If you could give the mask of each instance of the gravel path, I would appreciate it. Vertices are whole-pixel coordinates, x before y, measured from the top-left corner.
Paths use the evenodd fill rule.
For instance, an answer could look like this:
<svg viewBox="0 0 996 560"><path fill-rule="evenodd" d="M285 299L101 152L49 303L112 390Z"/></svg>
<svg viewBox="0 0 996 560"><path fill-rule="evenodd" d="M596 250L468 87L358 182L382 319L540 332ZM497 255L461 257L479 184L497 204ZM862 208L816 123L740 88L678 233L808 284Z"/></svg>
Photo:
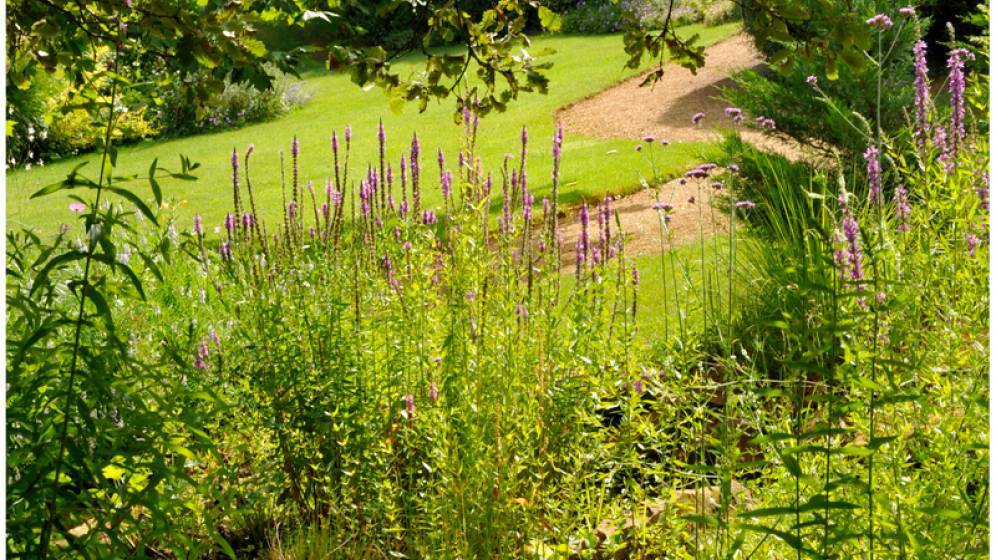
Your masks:
<svg viewBox="0 0 996 560"><path fill-rule="evenodd" d="M567 132L598 138L628 138L637 141L647 135L672 142L720 140L722 132L731 128L734 123L723 113L727 106L721 99L721 89L735 87L730 75L741 70L751 68L759 70L763 68L763 60L746 34L741 33L706 49L706 65L694 74L680 66L668 64L661 80L652 87L639 87L645 75L637 76L559 110L556 116ZM783 142L767 137L757 130L742 126L741 134L749 142L763 148L776 151L793 158L798 155L798 150ZM706 116L700 125L694 125L690 119L696 112L704 112Z"/></svg>

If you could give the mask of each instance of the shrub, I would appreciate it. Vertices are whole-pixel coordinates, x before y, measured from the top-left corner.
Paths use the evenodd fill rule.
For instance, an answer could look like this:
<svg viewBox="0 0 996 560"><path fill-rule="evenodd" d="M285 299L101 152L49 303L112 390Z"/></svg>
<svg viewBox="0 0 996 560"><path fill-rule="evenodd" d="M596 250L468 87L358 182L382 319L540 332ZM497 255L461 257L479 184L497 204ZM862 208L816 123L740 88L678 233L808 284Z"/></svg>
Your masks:
<svg viewBox="0 0 996 560"><path fill-rule="evenodd" d="M897 15L897 8L906 4L897 0L885 5L878 4L878 10L895 16L895 26L885 34L883 52L890 54L883 63L883 91L889 92L880 101L876 98L878 71L876 64L867 58L856 61L857 66L841 66L834 77L823 59L808 59L800 53L783 52L774 57L774 47L769 47L768 57L774 72L743 71L734 76L738 87L726 90L725 95L731 103L755 115L764 115L776 121L778 132L810 146L823 150L842 149L848 156L857 157L865 148L865 137L880 113L882 127L888 130L897 130L905 124L905 112L914 98L912 84L907 78L912 72L912 46L917 34L914 22ZM814 75L824 96L813 95L813 87L806 80ZM856 9L871 16L872 4L859 3ZM755 34L749 16L745 21L745 30ZM876 47L870 43L866 46L875 54Z"/></svg>
<svg viewBox="0 0 996 560"><path fill-rule="evenodd" d="M166 135L177 136L208 130L236 127L255 122L270 120L282 115L292 108L306 103L311 98L311 90L302 82L294 81L285 74L276 77L270 89L261 91L248 84L227 83L222 91L215 93L199 94L197 81L187 84L178 81L163 93L163 103L150 109L150 113Z"/></svg>

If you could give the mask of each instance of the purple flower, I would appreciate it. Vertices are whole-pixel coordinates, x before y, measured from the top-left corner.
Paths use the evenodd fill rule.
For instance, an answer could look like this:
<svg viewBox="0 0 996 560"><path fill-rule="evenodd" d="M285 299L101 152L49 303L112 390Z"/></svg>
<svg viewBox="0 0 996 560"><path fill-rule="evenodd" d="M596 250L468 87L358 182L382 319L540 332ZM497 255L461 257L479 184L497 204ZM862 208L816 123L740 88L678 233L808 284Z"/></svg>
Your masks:
<svg viewBox="0 0 996 560"><path fill-rule="evenodd" d="M742 116L742 111L740 108L732 107L726 107L725 112L726 116L732 118L736 118Z"/></svg>
<svg viewBox="0 0 996 560"><path fill-rule="evenodd" d="M516 305L515 311L522 320L528 318L528 311L525 305L521 303Z"/></svg>
<svg viewBox="0 0 996 560"><path fill-rule="evenodd" d="M403 398L405 405L405 412L410 416L414 415L416 410L415 403L415 399L413 394L406 394Z"/></svg>
<svg viewBox="0 0 996 560"><path fill-rule="evenodd" d="M344 131L344 138L347 143L351 142L352 133L350 125L346 125Z"/></svg>
<svg viewBox="0 0 996 560"><path fill-rule="evenodd" d="M647 143L652 143L655 141L655 137L652 135L647 135L643 137L643 141Z"/></svg>
<svg viewBox="0 0 996 560"><path fill-rule="evenodd" d="M698 125L703 120L705 116L705 112L697 112L692 116L691 120L694 125Z"/></svg>
<svg viewBox="0 0 996 560"><path fill-rule="evenodd" d="M964 59L974 60L974 55L965 48L957 48L950 51L947 66L949 70L948 85L952 109L950 130L951 144L954 148L953 153L957 153L957 143L966 136L964 125L965 110L964 103L965 78L964 73Z"/></svg>
<svg viewBox="0 0 996 560"><path fill-rule="evenodd" d="M929 136L929 128L928 119L930 107L930 99L928 69L926 57L927 45L925 41L919 40L913 45L914 63L914 81L915 91L914 108L916 125L914 135L918 145L923 146Z"/></svg>
<svg viewBox="0 0 996 560"><path fill-rule="evenodd" d="M655 209L660 210L664 210L665 212L669 212L673 209L673 205L668 202L658 201L660 202L656 202L651 206Z"/></svg>
<svg viewBox="0 0 996 560"><path fill-rule="evenodd" d="M710 183L710 186L715 189L722 189L724 185L721 181L715 181Z"/></svg>
<svg viewBox="0 0 996 560"><path fill-rule="evenodd" d="M582 259L587 256L590 249L589 222L590 221L587 203L583 203L580 210L580 215L581 229L579 242L580 252L579 258Z"/></svg>
<svg viewBox="0 0 996 560"><path fill-rule="evenodd" d="M219 253L223 260L227 261L231 261L233 257L232 256L231 245L227 242L222 242L219 248Z"/></svg>
<svg viewBox="0 0 996 560"><path fill-rule="evenodd" d="M474 290L468 290L465 292L465 296L468 303L474 303L476 295L476 291Z"/></svg>
<svg viewBox="0 0 996 560"><path fill-rule="evenodd" d="M880 305L885 303L887 296L885 292L880 292L876 294L875 298L876 302Z"/></svg>
<svg viewBox="0 0 996 560"><path fill-rule="evenodd" d="M562 125L558 123L554 133L552 145L552 154L556 165L559 164L562 154L563 132ZM524 128L522 132L526 132Z"/></svg>
<svg viewBox="0 0 996 560"><path fill-rule="evenodd" d="M333 132L330 141L333 152L338 152L339 147L339 143L338 138L334 130Z"/></svg>
<svg viewBox="0 0 996 560"><path fill-rule="evenodd" d="M439 395L437 383L431 381L429 391L429 397L430 401L436 401Z"/></svg>
<svg viewBox="0 0 996 560"><path fill-rule="evenodd" d="M863 265L863 259L860 241L859 226L857 221L848 207L845 207L844 214L844 218L841 225L843 232L846 245L845 254L847 263L850 267L850 278L853 280L860 280L864 278Z"/></svg>
<svg viewBox="0 0 996 560"><path fill-rule="evenodd" d="M664 146L668 146L670 144L668 140L664 139L660 140L660 145Z"/></svg>
<svg viewBox="0 0 996 560"><path fill-rule="evenodd" d="M878 14L867 20L866 19L866 24L870 26L884 29L888 29L892 27L893 23L887 15L883 14Z"/></svg>
<svg viewBox="0 0 996 560"><path fill-rule="evenodd" d="M815 75L811 75L806 78L806 83L813 87L817 87L818 85L818 79Z"/></svg>
<svg viewBox="0 0 996 560"><path fill-rule="evenodd" d="M386 132L381 118L378 123L378 133L377 137L380 145L383 145L386 141Z"/></svg>
<svg viewBox="0 0 996 560"><path fill-rule="evenodd" d="M906 18L910 18L915 16L915 8L912 6L906 6L899 9L899 14Z"/></svg>
<svg viewBox="0 0 996 560"><path fill-rule="evenodd" d="M904 232L910 230L909 219L911 212L911 208L908 203L907 190L902 186L898 186L895 191L894 195L895 213L896 218L899 224L897 227L898 231Z"/></svg>
<svg viewBox="0 0 996 560"><path fill-rule="evenodd" d="M230 233L235 229L237 222L237 218L234 214L226 213L225 222L225 226L226 230Z"/></svg>
<svg viewBox="0 0 996 560"><path fill-rule="evenodd" d="M695 196L693 195L688 197L687 202L690 204L694 204L696 200Z"/></svg>
<svg viewBox="0 0 996 560"><path fill-rule="evenodd" d="M883 203L882 196L882 172L879 160L879 153L876 147L873 145L868 147L864 153L864 158L866 162L869 185L869 190L868 199L870 204L880 205Z"/></svg>
<svg viewBox="0 0 996 560"><path fill-rule="evenodd" d="M203 228L201 216L200 214L195 214L193 221L193 230L195 234L199 236L203 236Z"/></svg>
<svg viewBox="0 0 996 560"><path fill-rule="evenodd" d="M204 370L208 369L208 365L206 361L209 356L209 350L206 342L202 340L199 344L196 353L195 352L194 366L199 369Z"/></svg>
<svg viewBox="0 0 996 560"><path fill-rule="evenodd" d="M728 170L729 170L734 173L738 173L740 170L739 166L735 163L732 163L727 166Z"/></svg>
<svg viewBox="0 0 996 560"><path fill-rule="evenodd" d="M294 219L297 215L297 206L296 202L292 200L288 204L288 214L289 218Z"/></svg>
<svg viewBox="0 0 996 560"><path fill-rule="evenodd" d="M292 141L291 152L293 158L298 157L300 149L299 142L295 134ZM233 150L233 162L237 161L237 156L235 155Z"/></svg>
<svg viewBox="0 0 996 560"><path fill-rule="evenodd" d="M633 392L638 394L643 392L643 384L641 380L636 380L632 382L632 388Z"/></svg>
<svg viewBox="0 0 996 560"><path fill-rule="evenodd" d="M452 184L452 175L449 171L442 173L441 178L441 188L443 197L446 198L450 196Z"/></svg>
<svg viewBox="0 0 996 560"><path fill-rule="evenodd" d="M640 281L640 273L638 268L634 267L631 271L632 282L634 286L638 286Z"/></svg>
<svg viewBox="0 0 996 560"><path fill-rule="evenodd" d="M215 346L217 350L221 351L221 340L219 336L213 327L209 327L209 337Z"/></svg>
<svg viewBox="0 0 996 560"><path fill-rule="evenodd" d="M68 207L71 212L79 214L86 210L86 205L82 203L78 202L70 203Z"/></svg>
<svg viewBox="0 0 996 560"><path fill-rule="evenodd" d="M966 241L969 255L973 257L975 253L979 244L980 240L975 234L971 233L967 233L965 236Z"/></svg>
<svg viewBox="0 0 996 560"><path fill-rule="evenodd" d="M752 209L756 207L756 205L753 201L747 200L743 200L741 201L737 201L734 206L738 209Z"/></svg>
<svg viewBox="0 0 996 560"><path fill-rule="evenodd" d="M424 225L428 226L436 224L438 220L433 210L428 209L423 212L422 219Z"/></svg>
<svg viewBox="0 0 996 560"><path fill-rule="evenodd" d="M754 120L757 124L763 128L774 129L776 128L776 124L774 120L767 117L761 116Z"/></svg>

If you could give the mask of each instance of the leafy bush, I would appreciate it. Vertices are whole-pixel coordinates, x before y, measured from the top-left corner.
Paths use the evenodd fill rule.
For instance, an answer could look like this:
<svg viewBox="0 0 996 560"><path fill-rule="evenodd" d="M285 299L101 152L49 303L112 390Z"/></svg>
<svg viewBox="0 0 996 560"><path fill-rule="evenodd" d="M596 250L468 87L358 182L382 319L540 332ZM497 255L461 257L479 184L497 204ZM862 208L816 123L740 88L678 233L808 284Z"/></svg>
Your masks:
<svg viewBox="0 0 996 560"><path fill-rule="evenodd" d="M563 14L561 26L562 31L566 33L593 34L613 33L623 29L624 21L624 9L621 4L607 0L581 0L575 8Z"/></svg>
<svg viewBox="0 0 996 560"><path fill-rule="evenodd" d="M880 11L895 15L895 26L883 35L883 88L888 94L877 100L878 66L868 57L853 62L858 65L838 69L821 59L809 58L789 47L777 52L769 47L768 62L775 72L742 71L734 77L739 87L726 90L725 95L731 103L755 115L764 115L775 120L779 133L821 150L841 149L850 156L858 156L865 148L865 137L879 114L882 127L888 130L898 130L906 121L905 110L913 100L913 86L907 78L912 72L912 46L917 35L915 21L897 15L897 8L906 4L897 0L886 5L877 5ZM813 95L813 86L806 82L810 76L815 76L823 96ZM865 2L856 6L860 13L872 14L873 3ZM877 47L868 35L868 43L861 45L875 55ZM758 32L747 17L744 28L755 36Z"/></svg>
<svg viewBox="0 0 996 560"><path fill-rule="evenodd" d="M190 134L206 130L236 127L255 122L270 120L282 115L292 108L306 103L311 98L311 92L302 82L294 81L286 75L278 75L269 89L261 91L251 85L226 82L222 91L216 93L200 92L196 81L190 84L176 82L162 94L162 104L151 109L154 120L162 127L164 134L171 136Z"/></svg>

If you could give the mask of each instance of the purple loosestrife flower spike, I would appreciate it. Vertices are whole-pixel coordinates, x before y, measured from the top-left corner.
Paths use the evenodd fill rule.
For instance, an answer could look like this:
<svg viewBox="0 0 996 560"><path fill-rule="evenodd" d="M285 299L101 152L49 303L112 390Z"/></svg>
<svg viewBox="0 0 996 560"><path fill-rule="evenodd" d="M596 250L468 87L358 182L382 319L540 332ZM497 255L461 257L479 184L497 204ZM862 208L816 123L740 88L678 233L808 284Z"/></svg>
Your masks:
<svg viewBox="0 0 996 560"><path fill-rule="evenodd" d="M351 142L352 134L351 128L348 124L345 126L344 133L344 138L347 143Z"/></svg>
<svg viewBox="0 0 996 560"><path fill-rule="evenodd" d="M199 344L196 353L194 363L195 367L199 369L206 370L208 367L206 360L209 356L209 350L206 342L202 340Z"/></svg>
<svg viewBox="0 0 996 560"><path fill-rule="evenodd" d="M587 203L583 203L580 210L581 234L581 251L586 258L589 253L590 249L589 212Z"/></svg>
<svg viewBox="0 0 996 560"><path fill-rule="evenodd" d="M640 273L638 268L634 267L631 272L633 286L639 286L640 280Z"/></svg>
<svg viewBox="0 0 996 560"><path fill-rule="evenodd" d="M237 151L234 147L231 156L232 176L234 207L234 212L236 215L240 213L241 209L241 197L239 179L239 159Z"/></svg>
<svg viewBox="0 0 996 560"><path fill-rule="evenodd" d="M974 60L974 55L965 48L956 48L950 52L947 64L949 71L948 86L952 110L951 115L950 137L953 154L957 154L957 145L966 135L964 124L965 113L964 98L965 85L964 66L965 59Z"/></svg>
<svg viewBox="0 0 996 560"><path fill-rule="evenodd" d="M895 191L894 195L895 215L898 223L897 230L901 232L905 232L910 230L909 219L911 212L911 208L908 203L908 194L906 189L902 186L898 186Z"/></svg>
<svg viewBox="0 0 996 560"><path fill-rule="evenodd" d="M227 242L222 242L219 248L219 252L221 257L226 261L232 261L232 253L230 244Z"/></svg>
<svg viewBox="0 0 996 560"><path fill-rule="evenodd" d="M869 203L879 205L883 204L882 189L882 172L879 160L879 154L878 149L874 146L869 146L864 153L864 157L866 161L867 170L869 185Z"/></svg>
<svg viewBox="0 0 996 560"><path fill-rule="evenodd" d="M230 233L234 230L236 226L237 218L235 214L227 213L226 212L225 225L226 230Z"/></svg>
<svg viewBox="0 0 996 560"><path fill-rule="evenodd" d="M404 396L405 408L405 412L410 416L414 415L416 410L415 403L415 399L413 394L407 394Z"/></svg>
<svg viewBox="0 0 996 560"><path fill-rule="evenodd" d="M914 135L919 146L923 146L929 136L929 125L928 121L930 108L930 98L928 68L926 57L927 43L920 39L913 45L914 63L914 80L915 96L914 100L915 128Z"/></svg>
<svg viewBox="0 0 996 560"><path fill-rule="evenodd" d="M846 244L846 252L847 262L850 268L849 272L851 280L862 280L864 277L862 252L860 238L859 225L849 207L845 207L842 228Z"/></svg>
<svg viewBox="0 0 996 560"><path fill-rule="evenodd" d="M196 214L193 219L193 230L195 234L199 237L203 236L204 232L203 230L202 219L200 214Z"/></svg>
<svg viewBox="0 0 996 560"><path fill-rule="evenodd" d="M967 233L965 236L969 256L974 256L977 248L979 244L980 240L975 234L971 233Z"/></svg>
<svg viewBox="0 0 996 560"><path fill-rule="evenodd" d="M436 382L431 382L429 390L429 399L433 402L437 400L439 396L438 387Z"/></svg>
<svg viewBox="0 0 996 560"><path fill-rule="evenodd" d="M420 210L420 204L419 181L421 168L420 165L420 145L417 134L413 134L410 151L409 165L410 165L412 188L412 208L416 215Z"/></svg>

